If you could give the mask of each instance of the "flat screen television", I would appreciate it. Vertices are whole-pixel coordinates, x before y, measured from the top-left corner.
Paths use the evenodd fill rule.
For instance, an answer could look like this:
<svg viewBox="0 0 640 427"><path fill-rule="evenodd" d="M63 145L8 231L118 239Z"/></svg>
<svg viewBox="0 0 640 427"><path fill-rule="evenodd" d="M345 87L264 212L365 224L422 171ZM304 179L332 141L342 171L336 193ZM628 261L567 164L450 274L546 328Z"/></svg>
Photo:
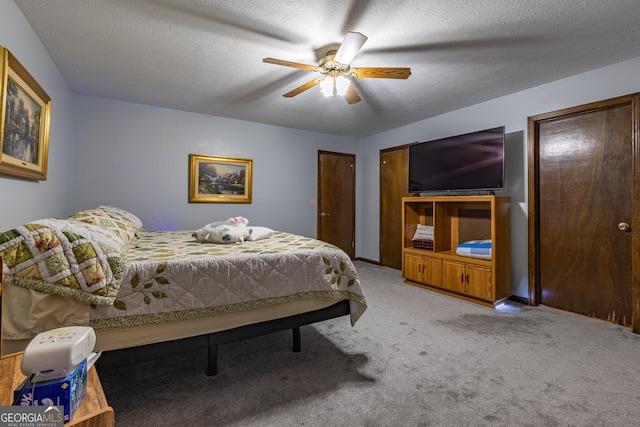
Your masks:
<svg viewBox="0 0 640 427"><path fill-rule="evenodd" d="M409 146L409 184L408 189L410 193L441 192L491 191L504 189L504 142L505 128L503 126L431 141L417 143Z"/></svg>

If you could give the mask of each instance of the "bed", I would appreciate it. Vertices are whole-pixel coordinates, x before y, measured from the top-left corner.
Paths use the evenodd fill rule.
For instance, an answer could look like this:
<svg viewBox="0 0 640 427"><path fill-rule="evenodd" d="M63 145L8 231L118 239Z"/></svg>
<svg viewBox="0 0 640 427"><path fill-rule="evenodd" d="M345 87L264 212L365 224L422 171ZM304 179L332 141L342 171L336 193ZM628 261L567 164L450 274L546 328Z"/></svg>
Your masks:
<svg viewBox="0 0 640 427"><path fill-rule="evenodd" d="M211 376L217 372L217 345L285 329L293 330L293 351L300 350L300 326L347 314L353 326L366 309L366 302L355 267L345 252L330 244L303 236L262 228L260 237L233 244L200 243L194 239L193 231L150 232L143 229L142 222L134 214L112 206L101 206L79 212L65 219L44 219L30 222L0 234L0 255L3 259L2 318L2 354L22 350L32 337L42 331L69 325L91 325L97 334L96 349L108 351L133 348L206 335L209 358L207 372Z"/></svg>

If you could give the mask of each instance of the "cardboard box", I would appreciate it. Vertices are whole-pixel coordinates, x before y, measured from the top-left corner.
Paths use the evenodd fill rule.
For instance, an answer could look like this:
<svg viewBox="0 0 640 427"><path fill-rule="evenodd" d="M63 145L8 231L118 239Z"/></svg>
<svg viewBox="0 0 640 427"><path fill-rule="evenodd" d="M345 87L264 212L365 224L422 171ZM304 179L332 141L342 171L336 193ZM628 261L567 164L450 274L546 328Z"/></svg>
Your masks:
<svg viewBox="0 0 640 427"><path fill-rule="evenodd" d="M64 412L64 422L66 423L72 420L74 414L86 393L87 387L87 362L85 358L70 375L64 378L56 379L35 384L28 382L28 378L23 381L14 392L14 399L15 405L30 406L30 405L41 406L63 406Z"/></svg>

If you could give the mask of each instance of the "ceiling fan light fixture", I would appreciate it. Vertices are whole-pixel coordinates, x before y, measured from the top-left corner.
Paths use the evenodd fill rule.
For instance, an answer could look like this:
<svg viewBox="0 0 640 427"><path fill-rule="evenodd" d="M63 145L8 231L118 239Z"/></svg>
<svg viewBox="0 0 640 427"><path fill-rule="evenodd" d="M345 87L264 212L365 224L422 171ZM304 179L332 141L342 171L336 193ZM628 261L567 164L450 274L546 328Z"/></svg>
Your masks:
<svg viewBox="0 0 640 427"><path fill-rule="evenodd" d="M322 93L326 96L333 96L334 94L333 95L334 84L333 77L329 76L326 76L319 84Z"/></svg>
<svg viewBox="0 0 640 427"><path fill-rule="evenodd" d="M342 75L335 75L338 74L334 71L328 75L319 83L322 93L326 96L335 96L333 95L344 96L347 92L350 85L350 81L346 77Z"/></svg>
<svg viewBox="0 0 640 427"><path fill-rule="evenodd" d="M345 77L343 75L339 75L341 76L338 76L334 79L336 91L336 94L340 96L344 96L347 92L349 88L350 84L349 80Z"/></svg>

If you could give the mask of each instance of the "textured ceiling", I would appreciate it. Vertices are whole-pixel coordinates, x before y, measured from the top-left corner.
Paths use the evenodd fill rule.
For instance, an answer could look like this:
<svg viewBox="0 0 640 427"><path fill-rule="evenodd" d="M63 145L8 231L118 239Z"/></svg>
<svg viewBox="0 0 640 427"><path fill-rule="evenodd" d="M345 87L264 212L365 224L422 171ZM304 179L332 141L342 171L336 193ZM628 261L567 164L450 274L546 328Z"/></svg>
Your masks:
<svg viewBox="0 0 640 427"><path fill-rule="evenodd" d="M356 137L366 136L589 70L640 56L640 0L381 0L369 1L347 0L15 0L75 93L269 124ZM323 97L318 86L290 99L281 95L313 78L319 74L261 62L266 57L317 65L316 50L342 41L347 31L358 31L370 37L350 66L355 67L411 67L409 80L359 79L353 82L363 101L352 106L339 97Z"/></svg>

